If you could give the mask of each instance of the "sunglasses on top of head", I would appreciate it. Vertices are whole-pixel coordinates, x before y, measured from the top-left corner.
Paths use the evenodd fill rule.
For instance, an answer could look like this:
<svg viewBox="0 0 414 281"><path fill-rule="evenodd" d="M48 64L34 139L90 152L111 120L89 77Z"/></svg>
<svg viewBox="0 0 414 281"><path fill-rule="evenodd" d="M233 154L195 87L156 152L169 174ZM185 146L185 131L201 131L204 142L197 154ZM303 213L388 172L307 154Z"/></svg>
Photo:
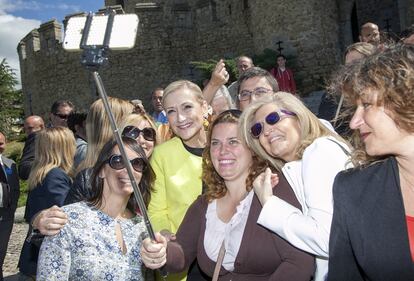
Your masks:
<svg viewBox="0 0 414 281"><path fill-rule="evenodd" d="M155 141L156 135L156 133L154 129L152 128L147 128L149 127L142 129L142 130L134 126L126 126L123 131L122 134L122 136L129 137L127 138L137 139L140 134L142 133L144 139L148 141Z"/></svg>
<svg viewBox="0 0 414 281"><path fill-rule="evenodd" d="M119 170L123 169L125 167L122 156L120 155L115 155L117 154L110 156L110 158L106 161L112 169ZM143 171L146 167L146 163L143 158L137 157L138 158L130 159L129 162L130 162L133 169L138 172L143 172Z"/></svg>
<svg viewBox="0 0 414 281"><path fill-rule="evenodd" d="M265 118L265 122L270 125L273 125L280 121L284 116L295 116L297 115L293 112L283 109L281 109L280 112L272 112L268 114ZM264 129L264 123L262 122L257 122L250 128L250 132L252 136L252 137L257 138L261 135Z"/></svg>

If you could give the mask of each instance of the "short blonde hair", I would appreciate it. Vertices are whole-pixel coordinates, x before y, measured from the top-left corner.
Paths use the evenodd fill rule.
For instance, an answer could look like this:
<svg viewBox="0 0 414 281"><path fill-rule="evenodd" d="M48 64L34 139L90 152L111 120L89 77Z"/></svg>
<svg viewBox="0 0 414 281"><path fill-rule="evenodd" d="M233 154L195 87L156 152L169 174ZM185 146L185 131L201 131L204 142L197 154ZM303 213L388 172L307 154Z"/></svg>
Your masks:
<svg viewBox="0 0 414 281"><path fill-rule="evenodd" d="M192 82L187 80L179 80L169 84L164 90L164 94L162 100L162 104L165 109L165 101L166 99L171 93L176 92L179 90L185 89L189 89L191 93L195 96L196 100L201 104L205 101L203 94L199 86Z"/></svg>
<svg viewBox="0 0 414 281"><path fill-rule="evenodd" d="M331 136L342 142L346 143L344 139L334 132L328 129L300 100L290 93L282 92L278 92L271 95L267 95L251 104L246 108L242 115L240 120L241 124L241 130L242 136L248 147L250 148L260 157L270 162L273 167L274 167L280 172L286 161L278 158L275 158L268 154L260 144L259 139L253 138L250 132L250 129L254 122L256 112L263 106L270 103L274 103L280 109L286 109L296 114L295 117L298 121L301 132L301 140L296 149L295 154L298 159L302 158L304 150L317 138L325 136Z"/></svg>
<svg viewBox="0 0 414 281"><path fill-rule="evenodd" d="M56 167L62 169L65 173L69 174L73 166L75 151L76 153L76 142L73 133L68 128L62 127L55 127L51 128L47 128L38 132L36 136L35 147L35 159L28 180L29 191L33 189L42 182L50 170Z"/></svg>

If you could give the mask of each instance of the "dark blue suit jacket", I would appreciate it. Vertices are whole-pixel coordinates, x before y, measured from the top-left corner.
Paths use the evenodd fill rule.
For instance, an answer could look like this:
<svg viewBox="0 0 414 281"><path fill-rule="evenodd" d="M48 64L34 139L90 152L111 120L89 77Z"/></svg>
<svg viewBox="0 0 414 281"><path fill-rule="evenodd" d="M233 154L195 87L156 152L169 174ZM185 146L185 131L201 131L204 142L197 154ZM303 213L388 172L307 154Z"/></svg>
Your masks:
<svg viewBox="0 0 414 281"><path fill-rule="evenodd" d="M19 179L16 165L14 161L8 158L1 156L4 168L6 174L7 182L10 187L10 191L11 205L6 208L0 208L0 221L10 220L14 220L14 214L17 207L18 200L20 192Z"/></svg>
<svg viewBox="0 0 414 281"><path fill-rule="evenodd" d="M38 132L34 132L27 137L22 153L22 156L19 165L18 169L19 173L19 177L23 180L27 180L29 176L31 169L33 163L35 158L35 141L37 133Z"/></svg>
<svg viewBox="0 0 414 281"><path fill-rule="evenodd" d="M52 207L53 205L62 206L69 190L71 185L71 179L64 171L59 168L54 168L49 171L41 184L40 184L30 191L27 200L25 218L27 222L30 222L34 215L43 210ZM21 272L28 275L36 275L37 261L39 251L39 247L25 241L22 250L19 261L19 267Z"/></svg>
<svg viewBox="0 0 414 281"><path fill-rule="evenodd" d="M334 210L329 247L330 251L328 281L345 280L359 281L360 280L391 281L405 280L410 281L414 280L414 263L411 258L404 206L400 189L398 166L395 158L391 157L386 160L372 165L364 169L355 169L342 172L336 177L333 188Z"/></svg>

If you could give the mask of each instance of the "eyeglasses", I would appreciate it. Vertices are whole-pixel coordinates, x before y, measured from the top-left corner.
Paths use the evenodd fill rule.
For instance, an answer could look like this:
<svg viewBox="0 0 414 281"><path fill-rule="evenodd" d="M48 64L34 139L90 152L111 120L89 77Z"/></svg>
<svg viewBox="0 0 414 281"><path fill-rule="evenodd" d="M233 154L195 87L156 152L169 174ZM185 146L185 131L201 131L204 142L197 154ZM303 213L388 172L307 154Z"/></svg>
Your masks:
<svg viewBox="0 0 414 281"><path fill-rule="evenodd" d="M153 100L162 101L162 98L164 97L160 96L153 96L152 98Z"/></svg>
<svg viewBox="0 0 414 281"><path fill-rule="evenodd" d="M69 116L69 115L57 113L53 113L53 115L54 115L60 118L60 119L67 120Z"/></svg>
<svg viewBox="0 0 414 281"><path fill-rule="evenodd" d="M156 135L156 131L152 128L146 128L142 129L142 130L134 126L126 126L123 131L122 134L122 136L128 137L133 139L137 139L142 132L142 134L144 139L148 141L155 141Z"/></svg>
<svg viewBox="0 0 414 281"><path fill-rule="evenodd" d="M240 101L244 101L249 100L253 95L255 98L259 98L265 94L270 93L268 92L273 92L273 90L261 87L257 88L252 91L244 90L239 93L238 97Z"/></svg>
<svg viewBox="0 0 414 281"><path fill-rule="evenodd" d="M265 118L265 122L270 125L273 125L280 121L283 117L287 115L290 116L295 116L297 115L293 112L284 109L280 109L280 113L276 112L272 112L268 114ZM262 122L257 122L251 127L250 132L253 138L259 138L259 137L263 131L264 127L264 123Z"/></svg>
<svg viewBox="0 0 414 281"><path fill-rule="evenodd" d="M119 170L123 169L125 167L122 156L114 154L106 161L112 169ZM138 172L142 172L146 167L146 163L143 158L138 157L133 159L129 160L134 170Z"/></svg>

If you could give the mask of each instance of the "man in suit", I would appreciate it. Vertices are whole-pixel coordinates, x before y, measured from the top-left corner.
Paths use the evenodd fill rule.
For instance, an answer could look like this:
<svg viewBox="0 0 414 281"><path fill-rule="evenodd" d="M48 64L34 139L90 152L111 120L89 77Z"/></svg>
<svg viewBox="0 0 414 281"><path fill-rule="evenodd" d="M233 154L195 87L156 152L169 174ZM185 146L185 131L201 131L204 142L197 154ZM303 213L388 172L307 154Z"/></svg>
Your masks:
<svg viewBox="0 0 414 281"><path fill-rule="evenodd" d="M11 233L13 227L14 215L17 205L19 194L19 183L16 165L14 161L1 155L3 154L6 144L6 139L4 134L0 132L0 281L3 280L3 265L7 250L8 243Z"/></svg>
<svg viewBox="0 0 414 281"><path fill-rule="evenodd" d="M29 176L31 169L32 164L34 160L35 150L35 140L37 132L44 129L45 125L43 119L39 116L33 115L26 118L24 125L24 130L27 136L23 150L22 155L18 169L19 173L19 177L23 180L27 180Z"/></svg>

